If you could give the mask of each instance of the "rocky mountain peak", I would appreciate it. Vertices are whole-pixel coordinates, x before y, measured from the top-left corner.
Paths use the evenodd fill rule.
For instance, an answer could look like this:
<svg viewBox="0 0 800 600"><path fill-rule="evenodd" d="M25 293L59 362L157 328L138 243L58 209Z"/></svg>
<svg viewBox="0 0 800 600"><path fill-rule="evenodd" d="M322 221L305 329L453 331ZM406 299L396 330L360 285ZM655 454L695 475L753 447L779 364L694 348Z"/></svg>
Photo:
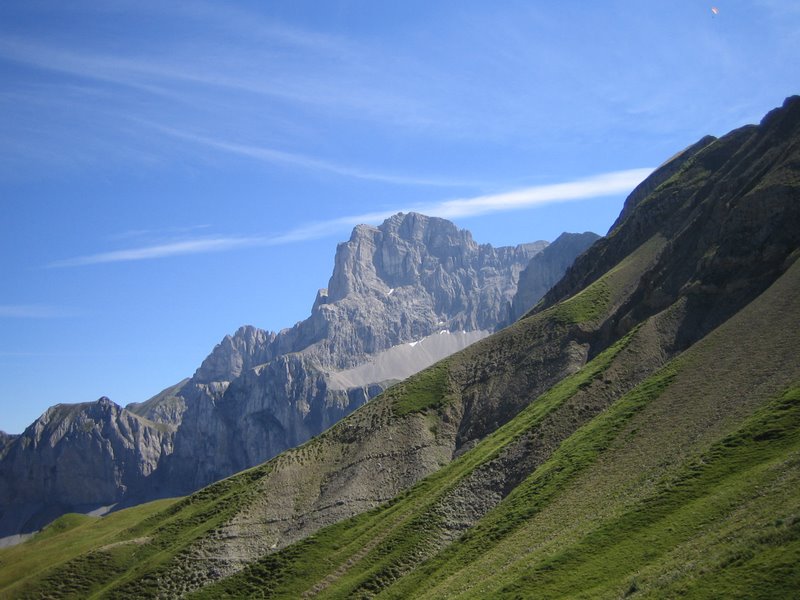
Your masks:
<svg viewBox="0 0 800 600"><path fill-rule="evenodd" d="M451 274L469 267L469 263L475 261L482 248L485 255L493 255L494 251L490 245L479 246L468 231L460 229L448 220L413 213L399 213L387 219L378 228L360 224L355 228L349 241L337 247L334 270L328 288L326 303L337 302L351 294L360 295L385 294L387 290L407 286L421 285L430 288L424 281L426 276L437 272ZM525 245L516 248L523 261L542 248L534 245Z"/></svg>
<svg viewBox="0 0 800 600"><path fill-rule="evenodd" d="M362 239L372 239L379 230L377 227L367 224L357 224L352 230L349 242L357 242ZM348 242L345 242L339 245L345 245Z"/></svg>
<svg viewBox="0 0 800 600"><path fill-rule="evenodd" d="M298 327L293 352L326 340L314 350L322 365L348 369L363 359L364 355L383 351L397 344L412 342L443 329L454 331L492 330L501 322L516 289L517 278L532 256L547 246L546 242L496 248L488 244L478 245L469 232L444 219L413 213L394 214L377 227L362 225L355 227L349 240L337 247L334 268L327 290L318 292L311 318Z"/></svg>
<svg viewBox="0 0 800 600"><path fill-rule="evenodd" d="M427 216L419 213L411 212L409 213L397 213L383 222L378 229L386 235L392 236L406 241L425 244L433 254L442 241L448 245L456 244L471 246L476 246L469 231L460 229L453 223L445 219Z"/></svg>
<svg viewBox="0 0 800 600"><path fill-rule="evenodd" d="M248 325L240 327L232 336L227 334L195 372L194 379L197 383L209 383L215 381L229 381L240 375L243 371L268 361L274 356L271 345L277 334Z"/></svg>
<svg viewBox="0 0 800 600"><path fill-rule="evenodd" d="M77 404L58 404L48 409L4 450L0 448L3 459L0 465L0 537L19 531L29 531L40 527L54 517L49 511L42 511L42 503L48 501L54 505L92 510L119 502L123 497L132 498L140 494L160 494L149 480L162 455L171 452L172 435L163 428L130 412L103 396L96 401Z"/></svg>
<svg viewBox="0 0 800 600"><path fill-rule="evenodd" d="M418 284L420 280L420 267L425 268L426 258L428 268L435 268L434 262L445 260L444 268L449 271L463 263L464 257L475 253L478 247L468 231L459 229L448 220L412 213L399 213L388 218L378 227L359 225L355 227L348 242L338 245L335 260L334 271L329 283L326 302L336 302L352 294L364 296L377 292L384 295L387 288Z"/></svg>
<svg viewBox="0 0 800 600"><path fill-rule="evenodd" d="M74 404L57 404L48 408L33 424L26 429L23 436L28 437L33 444L47 443L54 445L67 436L87 431L99 424L115 419L123 409L107 397L102 395L97 401Z"/></svg>
<svg viewBox="0 0 800 600"><path fill-rule="evenodd" d="M412 247L420 245L424 246L427 253L440 259L444 259L472 254L478 250L478 245L473 239L471 234L468 230L460 229L450 221L440 218L428 216L413 212L408 214L399 213L384 222L379 228L384 235L384 245L388 245Z"/></svg>
<svg viewBox="0 0 800 600"><path fill-rule="evenodd" d="M327 303L335 302L352 294L364 295L373 284L374 274L370 265L376 248L376 238L381 235L379 229L365 225L358 225L354 229L348 242L342 243L337 246L334 262L334 269L327 290Z"/></svg>

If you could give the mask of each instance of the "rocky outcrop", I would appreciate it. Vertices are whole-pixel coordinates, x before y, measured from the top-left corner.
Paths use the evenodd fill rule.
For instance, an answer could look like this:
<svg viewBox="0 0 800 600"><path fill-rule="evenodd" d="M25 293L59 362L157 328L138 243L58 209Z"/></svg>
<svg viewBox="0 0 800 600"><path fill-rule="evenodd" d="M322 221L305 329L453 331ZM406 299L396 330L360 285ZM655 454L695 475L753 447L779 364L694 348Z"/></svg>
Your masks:
<svg viewBox="0 0 800 600"><path fill-rule="evenodd" d="M205 383L223 380L231 381L247 370L264 363L274 358L274 350L272 344L276 337L275 333L269 332L250 326L243 326L232 335L226 335L196 371L192 379L197 383Z"/></svg>
<svg viewBox="0 0 800 600"><path fill-rule="evenodd" d="M286 449L302 443L322 431L381 391L380 386L363 390L348 390L338 393L328 393L325 375L310 358L298 353L289 353L245 372L231 382L218 382L207 384L193 382L184 392L189 406L175 440L175 452L160 465L160 478L177 493L185 493L237 471L261 462L261 457L271 457Z"/></svg>
<svg viewBox="0 0 800 600"><path fill-rule="evenodd" d="M378 227L363 225L355 226L349 241L338 245L328 288L319 291L308 319L275 335L249 326L241 328L232 336L226 336L180 392L187 406L175 438L175 451L160 467L160 477L178 494L187 493L220 478L262 462L284 450L307 441L378 394L391 382L410 375L409 364L423 368L446 353L429 354L430 342L416 348L415 343L441 332L473 332L494 329L500 322L515 291L519 274L532 257L548 244L544 242L503 248L477 244L468 232L443 219L412 213L394 215ZM371 382L359 376L351 387L341 385L351 375L336 376L376 359L381 365ZM457 341L452 346L452 352L465 346ZM415 350L423 357L409 357Z"/></svg>
<svg viewBox="0 0 800 600"><path fill-rule="evenodd" d="M0 431L0 459L4 455L6 450L13 441L18 437L17 435L9 434L1 430Z"/></svg>
<svg viewBox="0 0 800 600"><path fill-rule="evenodd" d="M377 227L361 225L354 228L350 240L337 246L334 269L327 288L319 291L310 317L293 328L280 333L276 339L277 353L302 351L312 356L322 367L334 369L350 368L363 361L365 356L375 354L400 344L416 341L441 330L462 331L490 330L503 320L507 305L514 295L519 274L533 256L548 245L544 242L497 248L487 244L477 244L468 231L459 229L449 221L413 213L398 213Z"/></svg>
<svg viewBox="0 0 800 600"><path fill-rule="evenodd" d="M186 409L186 401L182 394L183 390L191 380L187 378L177 384L166 389L145 402L128 404L125 409L148 420L164 425L172 430L177 429L181 422L183 414Z"/></svg>
<svg viewBox="0 0 800 600"><path fill-rule="evenodd" d="M591 232L579 233L563 233L551 244L540 253L533 257L526 268L520 274L516 293L511 304L509 324L520 318L537 303L552 286L558 282L577 257L593 244L600 236Z"/></svg>
<svg viewBox="0 0 800 600"><path fill-rule="evenodd" d="M50 408L10 444L0 466L0 537L37 529L65 511L93 511L116 504L124 498L131 502L141 499L158 497L163 492L152 477L162 457L172 452L172 431L127 411L104 397L95 402L72 405L59 404Z"/></svg>

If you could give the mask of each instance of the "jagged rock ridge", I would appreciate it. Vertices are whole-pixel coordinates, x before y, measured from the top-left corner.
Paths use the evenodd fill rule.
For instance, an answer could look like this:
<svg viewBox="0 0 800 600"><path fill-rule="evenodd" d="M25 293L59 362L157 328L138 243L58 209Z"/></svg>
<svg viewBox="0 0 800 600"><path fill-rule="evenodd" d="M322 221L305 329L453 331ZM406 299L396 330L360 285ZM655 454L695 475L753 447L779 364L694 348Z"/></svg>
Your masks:
<svg viewBox="0 0 800 600"><path fill-rule="evenodd" d="M276 354L304 351L325 368L344 369L360 363L365 355L374 354L400 344L412 342L442 330L458 331L492 330L502 319L506 304L513 298L519 273L533 256L547 246L545 242L498 248L475 242L468 231L459 229L448 221L415 213L400 213L388 219L378 227L363 225L355 227L349 241L338 245L328 288L320 290L309 318L289 330L282 331L275 340Z"/></svg>

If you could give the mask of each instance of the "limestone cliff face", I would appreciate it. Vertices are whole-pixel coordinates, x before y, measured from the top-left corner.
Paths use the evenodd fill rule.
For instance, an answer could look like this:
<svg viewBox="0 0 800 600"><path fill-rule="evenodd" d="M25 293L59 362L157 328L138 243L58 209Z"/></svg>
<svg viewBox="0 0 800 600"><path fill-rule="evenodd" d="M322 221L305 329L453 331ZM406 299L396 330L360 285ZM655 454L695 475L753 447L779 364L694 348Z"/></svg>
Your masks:
<svg viewBox="0 0 800 600"><path fill-rule="evenodd" d="M501 321L515 291L520 270L547 244L543 242L502 249L475 243L470 234L445 220L412 213L395 215L378 227L358 225L348 241L337 247L334 270L327 289L320 290L308 319L275 335L249 326L241 328L232 336L226 336L179 394L187 406L175 438L175 452L164 460L159 472L164 485L172 486L176 493L186 493L213 481L266 460L320 433L385 389L387 380L368 382L348 390L330 383L337 371L354 367L392 348L416 342L441 331L477 331L494 329Z"/></svg>
<svg viewBox="0 0 800 600"><path fill-rule="evenodd" d="M445 220L412 213L395 215L377 227L357 225L348 241L337 246L334 269L327 288L319 291L309 318L276 334L247 325L224 337L192 376L144 402L121 408L106 399L98 403L51 409L18 440L1 440L3 487L0 509L22 501L32 508L24 519L15 518L0 528L0 537L38 526L61 513L100 505L187 493L230 474L262 462L317 435L382 391L392 380L407 375L412 364L416 370L473 341L502 322L516 290L518 275L547 242L500 248L474 242L470 233ZM336 373L365 363L374 359L382 381L359 380L353 387L342 386ZM447 344L420 344L424 359L414 355L416 344L430 335L458 331ZM386 352L401 345L408 346L386 358Z"/></svg>
<svg viewBox="0 0 800 600"><path fill-rule="evenodd" d="M324 332L324 342L306 350L323 366L338 369L353 367L362 361L365 355L374 354L400 344L415 341L441 330L462 331L491 330L504 319L506 307L513 297L519 274L533 256L547 246L546 242L499 248L477 244L468 231L459 229L449 221L413 213L395 215L378 227L362 225L355 228L349 241L338 246L333 274L326 290L319 294L310 318L299 326L299 338L310 346L318 341L315 337Z"/></svg>
<svg viewBox="0 0 800 600"><path fill-rule="evenodd" d="M272 343L276 337L275 333L269 332L250 326L243 326L232 336L227 334L203 362L194 375L193 380L198 383L205 383L222 380L231 380L237 377L250 368L265 363L274 358Z"/></svg>
<svg viewBox="0 0 800 600"><path fill-rule="evenodd" d="M117 503L122 499L151 498L160 495L158 485L153 485L152 476L162 457L172 452L173 432L125 410L104 397L96 402L73 405L56 405L50 408L9 445L0 465L0 532L7 535L13 532L36 529L65 510L92 510Z"/></svg>
<svg viewBox="0 0 800 600"><path fill-rule="evenodd" d="M247 371L229 383L199 384L187 391L189 407L176 436L174 452L161 463L159 476L176 493L186 493L232 473L257 464L289 448L299 445L326 429L382 391L384 387L378 383L341 390L329 389L325 373L308 357L299 352L280 356L269 362Z"/></svg>

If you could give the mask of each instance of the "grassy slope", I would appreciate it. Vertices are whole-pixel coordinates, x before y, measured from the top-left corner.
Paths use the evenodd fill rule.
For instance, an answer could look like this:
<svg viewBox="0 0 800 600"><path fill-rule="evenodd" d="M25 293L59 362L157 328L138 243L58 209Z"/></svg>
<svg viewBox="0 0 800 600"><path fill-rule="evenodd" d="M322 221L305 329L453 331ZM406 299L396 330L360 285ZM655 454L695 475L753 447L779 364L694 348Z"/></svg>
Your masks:
<svg viewBox="0 0 800 600"><path fill-rule="evenodd" d="M725 596L736 596L761 590L766 597L780 597L798 586L798 575L786 579L781 574L794 561L800 536L797 493L789 495L790 505L783 502L798 478L797 465L800 454L800 387L795 388L766 406L739 429L656 483L649 494L600 520L579 538L550 540L549 548L521 553L512 563L496 561L496 554L489 559L481 557L481 563L504 567L501 576L465 589L464 582L451 579L431 596L451 597L455 586L465 597L510 597L535 593L541 597L611 597L645 590L660 596L667 589L674 593L695 586L719 598L719 592L707 579L713 577L733 584ZM729 526L733 512L743 519L737 523L744 532L729 540L722 560L717 556L695 556L700 565L681 564L685 572L670 580L659 581L641 574L645 567L655 572L667 570L662 564L664 554L672 554L673 561L682 554L681 547L692 543L706 548L714 544L708 537ZM770 561L770 571L748 569L747 561L773 551L784 555L779 562ZM751 543L774 524L783 530L773 539L764 539L761 547ZM517 535L503 551L531 548L529 540ZM754 507L773 516L765 523L744 514ZM735 562L740 569L739 575L724 572L725 567ZM794 466L785 478L783 469ZM747 548L748 554L740 556L741 548Z"/></svg>
<svg viewBox="0 0 800 600"><path fill-rule="evenodd" d="M101 596L112 587L136 580L137 584L124 592L114 591L115 597L143 597L154 591L154 583L148 575L156 572L194 540L206 534L229 518L253 493L253 481L260 479L269 467L264 465L212 485L185 499L156 501L114 513L100 519L64 515L27 543L0 551L0 596L16 598L36 598L43 597L54 598L87 598Z"/></svg>
<svg viewBox="0 0 800 600"><path fill-rule="evenodd" d="M515 597L535 594L541 597L614 597L629 594L671 595L685 590L712 595L719 584L734 594L762 589L774 595L795 588L800 496L796 486L800 431L800 389L790 387L800 382L800 343L791 324L800 307L800 264L796 266L751 306L618 401L608 411L572 436L552 457L462 539L406 575L403 563L412 563L438 526L436 513L428 510L445 489L549 411L604 368L616 347L555 388L471 452L428 479L393 504L325 530L204 591L200 597L297 597L309 591L332 597L358 597L380 593L392 597Z"/></svg>
<svg viewBox="0 0 800 600"><path fill-rule="evenodd" d="M399 597L515 594L526 588L531 569L567 552L569 560L582 565L581 541L639 506L662 488L669 489L669 477L682 477L680 469L730 431L761 402L777 396L779 380L788 385L799 349L783 317L798 313L798 266L752 307L628 395L565 442L555 454L464 538L463 542L443 549L438 534L441 517L438 502L476 469L488 463L592 383L603 380L614 361L634 351L629 336L553 388L469 452L382 507L323 530L312 537L266 557L237 574L199 592L197 597L298 597L307 591L340 598L382 592ZM44 588L50 597L144 597L155 594L158 574L173 567L174 560L196 541L221 527L248 502L270 468L270 463L215 484L179 502L144 505L95 522L61 524L70 531L39 535L33 542L0 552L0 594L4 597L40 597ZM622 587L643 593L660 585L690 585L679 578L682 551L705 558L712 540L680 536L669 539L656 560L634 562L635 569L607 578L611 588L597 587L597 595L616 594ZM642 266L630 260L595 286L611 293L585 294L573 301L567 321L597 321L598 310L614 305L621 285L626 285L659 250L661 241L645 243L639 255ZM385 395L396 414L436 414L447 391L441 364ZM534 321L565 319L563 307L556 306L527 320ZM791 533L794 521L788 512L774 533L785 537ZM716 531L723 554L730 546L727 525ZM746 515L769 512L765 503L751 500ZM561 579L550 583L555 595L562 589L577 590ZM784 506L791 506L792 488L783 486ZM739 350L717 365L721 349ZM760 469L770 461L758 457L748 467ZM792 464L789 455L775 455L770 460ZM721 395L735 400L729 406L712 400ZM671 437L683 431L689 440L679 444ZM706 424L699 433L686 425ZM683 399L682 414L676 410L676 399ZM664 448L679 449L678 456L663 452ZM745 390L743 403L732 391ZM433 558L414 570L423 556ZM743 540L752 529L735 533ZM735 332L749 332L747 340Z"/></svg>
<svg viewBox="0 0 800 600"><path fill-rule="evenodd" d="M613 358L627 345L627 338L598 357L578 373L564 380L526 409L516 418L483 441L475 448L406 492L388 505L326 529L301 543L268 557L237 575L200 593L198 597L238 597L255 595L269 588L279 597L297 597L312 587L314 582L324 582L329 575L340 573L343 566L349 566L355 555L361 560L359 574L374 578L384 572L389 579L394 566L399 567L406 554L412 554L426 543L435 533L435 515L432 510L438 500L477 467L492 460L512 441L541 422L545 416L576 393L584 385L600 375ZM348 572L346 581L360 579Z"/></svg>
<svg viewBox="0 0 800 600"><path fill-rule="evenodd" d="M548 466L560 476L579 462L593 461L590 468L559 489L551 502L540 502L547 489L548 465L533 475L459 545L438 558L402 586L409 592L434 587L440 595L495 596L508 584L508 591L523 589L532 569L553 570L552 596L573 595L592 587L590 574L617 587L600 587L589 596L614 596L641 571L668 571L666 556L680 566L682 546L695 544L698 559L711 560L706 547L715 544L711 531L727 513L713 513L713 502L729 502L730 510L751 503L767 514L774 510L776 520L788 510L784 523L792 523L800 497L796 491L790 503L781 495L793 488L785 482L797 478L795 453L800 436L797 389L784 398L783 390L800 382L800 340L793 325L800 305L800 263L757 301L670 364L565 443ZM774 401L774 406L765 410L763 432L741 437L746 442L734 447L742 455L726 464L728 445L719 440L735 432L750 412ZM643 525L632 547L624 546L633 526L660 504L681 516ZM750 496L748 469L777 481L764 483L764 492L775 483L776 491L754 501ZM525 526L507 535L508 523L520 521L519 512L526 512ZM777 427L773 441L768 420L788 416L792 418ZM682 495L681 488L696 475L691 495ZM785 463L796 471L770 470L773 465ZM664 529L683 527L682 531L667 537ZM755 533L746 525L739 534L744 538ZM726 542L733 548L743 544L734 537ZM610 566L622 567L622 572L612 577ZM626 531L625 537L613 538L612 531ZM558 558L571 556L568 569ZM646 589L646 582L640 577L635 587ZM534 585L547 597L541 579ZM590 457L592 448L602 450L598 457ZM694 576L709 565L695 569ZM574 586L564 585L572 577ZM474 547L475 559L468 553Z"/></svg>
<svg viewBox="0 0 800 600"><path fill-rule="evenodd" d="M15 597L33 596L42 588L53 597L85 597L113 592L117 596L135 597L155 593L157 576L187 561L195 541L220 531L238 510L243 510L258 491L255 481L266 481L265 477L280 461L295 460L301 464L318 459L337 464L336 436L329 432L269 463L213 485L165 509L161 503L153 503L115 514L107 520L91 520L77 533L85 543L70 535L60 536L47 546L40 547L41 535L36 541L8 550L0 550L0 591ZM389 508L390 514L401 514L396 523L416 528L421 521L418 513L432 507L439 498L478 466L496 457L509 442L534 425L598 375L624 343L602 356L588 369L557 386L536 406L528 409L519 422L496 433L475 452L457 462L452 468L421 486L434 492L407 505L401 500ZM624 295L663 245L663 239L654 239L647 243L597 286L603 290L602 299L588 292L573 300L566 312L556 307L505 331L498 342L484 340L462 355L450 360L469 364L478 356L490 355L499 342L507 353L524 353L519 344L548 323L564 321L574 323L599 316ZM382 399L373 400L368 407L374 413L383 402L395 418L404 419L422 413L433 427L437 427L450 393L447 382L449 361L444 361L387 391ZM364 539L375 539L375 532L369 532ZM358 531L347 525L348 536ZM355 547L363 548L364 541L357 541ZM114 523L126 523L123 528Z"/></svg>
<svg viewBox="0 0 800 600"><path fill-rule="evenodd" d="M656 234L598 279L573 296L547 310L558 321L569 323L589 325L599 325L605 317L624 300L625 300L639 281L641 274L653 263L666 242L662 235Z"/></svg>
<svg viewBox="0 0 800 600"><path fill-rule="evenodd" d="M82 553L116 542L122 537L131 538L126 532L152 515L174 504L175 500L160 500L151 503L111 514L103 518L90 517L85 515L69 514L64 515L53 522L26 543L0 551L0 589L2 597L20 595L22 591L31 586L38 586L53 567L73 560Z"/></svg>
<svg viewBox="0 0 800 600"><path fill-rule="evenodd" d="M497 458L502 451L522 435L534 429L563 404L602 375L604 371L630 341L626 338L599 356L587 367L553 387L550 391L523 411L519 417L487 438L475 449L426 480L385 507L369 514L381 515L377 524L368 519L362 529L359 518L351 520L339 527L335 526L285 551L271 555L219 586L213 586L199 595L209 597L228 595L235 597L258 595L271 588L284 597L296 597L316 585L323 588L352 562L355 553L367 570L367 586L381 586L380 581L393 579L400 571L413 565L405 558L427 552L436 544L440 531L432 525L442 499L475 470ZM567 301L567 307L555 306L502 333L503 342L514 344L513 328L537 332L539 324L556 323L578 324L589 327L597 322L630 293L641 274L654 260L664 243L664 239L656 235L589 290ZM458 370L458 362L470 364L474 354L491 355L497 342L490 338L476 344L466 352L441 363L385 393L397 416L426 410L430 417L447 402L448 389L444 381L445 369Z"/></svg>

